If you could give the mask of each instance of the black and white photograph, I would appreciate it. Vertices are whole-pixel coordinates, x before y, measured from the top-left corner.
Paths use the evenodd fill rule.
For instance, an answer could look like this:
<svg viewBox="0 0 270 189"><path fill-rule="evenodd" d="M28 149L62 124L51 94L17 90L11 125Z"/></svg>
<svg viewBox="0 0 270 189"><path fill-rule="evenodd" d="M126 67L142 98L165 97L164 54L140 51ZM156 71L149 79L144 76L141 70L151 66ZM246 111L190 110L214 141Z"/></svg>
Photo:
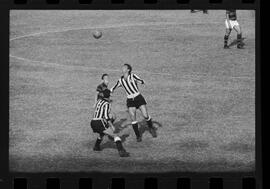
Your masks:
<svg viewBox="0 0 270 189"><path fill-rule="evenodd" d="M200 173L223 172L255 172L255 11L235 9L221 10L187 10L10 10L9 63L9 172L44 173L48 172L155 173L184 172Z"/></svg>

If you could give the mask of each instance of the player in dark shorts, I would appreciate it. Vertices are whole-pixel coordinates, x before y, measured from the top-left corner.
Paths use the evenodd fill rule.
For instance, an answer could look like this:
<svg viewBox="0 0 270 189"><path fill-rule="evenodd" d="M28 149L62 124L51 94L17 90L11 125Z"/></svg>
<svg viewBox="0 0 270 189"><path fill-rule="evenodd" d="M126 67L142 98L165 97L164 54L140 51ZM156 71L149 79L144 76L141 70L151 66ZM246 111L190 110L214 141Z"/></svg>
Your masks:
<svg viewBox="0 0 270 189"><path fill-rule="evenodd" d="M224 38L224 48L227 49L229 48L228 43L229 37L232 30L233 28L237 33L237 47L238 49L242 49L244 45L244 43L242 41L242 32L239 24L237 20L237 17L236 10L232 9L228 10L226 10L226 21L225 19L226 32Z"/></svg>
<svg viewBox="0 0 270 189"><path fill-rule="evenodd" d="M101 80L102 78L102 83L98 85L96 89L95 102L93 106L94 109L98 100L103 98L103 91L106 89L108 89L109 79L108 73L107 75L106 73L102 75Z"/></svg>
<svg viewBox="0 0 270 189"><path fill-rule="evenodd" d="M120 137L116 134L114 132L115 129L112 122L113 122L112 118L110 115L110 108L111 110L110 103L110 91L109 89L105 89L102 93L103 93L103 97L98 100L96 106L93 118L91 121L91 127L94 133L98 133L99 135L96 141L95 145L93 149L95 151L101 151L101 149L100 145L102 141L104 136L106 135L113 139L116 144L120 157L128 157L130 153L126 152L126 151L122 145L122 143Z"/></svg>
<svg viewBox="0 0 270 189"><path fill-rule="evenodd" d="M137 76L136 74L132 73L132 67L128 64L124 64L122 68L123 75L117 82L114 87L111 88L111 92L114 92L115 89L119 87L123 87L123 89L125 89L127 96L127 106L132 122L132 126L136 136L138 142L142 142L142 137L140 133L138 128L138 124L136 118L136 110L139 109L146 120L149 130L149 131L153 137L157 137L156 130L155 126L153 128L152 120L148 113L146 105L147 104L144 98L139 91L137 83L139 82L144 85L144 81Z"/></svg>

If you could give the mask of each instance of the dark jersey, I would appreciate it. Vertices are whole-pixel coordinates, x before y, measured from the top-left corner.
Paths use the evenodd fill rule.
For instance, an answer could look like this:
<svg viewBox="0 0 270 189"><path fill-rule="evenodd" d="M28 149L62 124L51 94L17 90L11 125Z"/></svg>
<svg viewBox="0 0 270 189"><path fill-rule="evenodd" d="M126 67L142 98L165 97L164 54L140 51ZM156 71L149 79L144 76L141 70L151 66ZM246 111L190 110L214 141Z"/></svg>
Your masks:
<svg viewBox="0 0 270 189"><path fill-rule="evenodd" d="M236 10L228 10L227 9L226 14L228 14L229 20L237 20Z"/></svg>
<svg viewBox="0 0 270 189"><path fill-rule="evenodd" d="M96 99L102 99L103 97L103 93L102 93L106 88L107 90L107 85L104 83L100 83L102 84L98 85L96 91L97 89L98 94L98 98Z"/></svg>

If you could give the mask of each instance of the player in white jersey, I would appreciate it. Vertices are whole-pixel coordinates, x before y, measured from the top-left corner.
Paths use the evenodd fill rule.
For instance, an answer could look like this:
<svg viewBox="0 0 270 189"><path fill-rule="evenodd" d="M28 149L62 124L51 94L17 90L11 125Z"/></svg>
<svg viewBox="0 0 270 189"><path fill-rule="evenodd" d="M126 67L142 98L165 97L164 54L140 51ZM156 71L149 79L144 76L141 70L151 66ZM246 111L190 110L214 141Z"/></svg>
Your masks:
<svg viewBox="0 0 270 189"><path fill-rule="evenodd" d="M114 92L115 89L119 87L123 87L124 88L127 95L127 105L128 109L132 122L132 126L134 131L137 138L137 141L140 142L142 141L142 137L140 131L139 133L138 124L136 118L136 110L139 109L146 120L147 124L149 128L149 131L153 137L157 137L156 130L153 126L151 117L149 116L146 105L147 104L144 98L139 91L137 83L139 82L144 85L144 81L140 78L136 74L132 73L132 67L128 64L124 64L122 68L123 75L117 82L114 87L111 88L111 92Z"/></svg>

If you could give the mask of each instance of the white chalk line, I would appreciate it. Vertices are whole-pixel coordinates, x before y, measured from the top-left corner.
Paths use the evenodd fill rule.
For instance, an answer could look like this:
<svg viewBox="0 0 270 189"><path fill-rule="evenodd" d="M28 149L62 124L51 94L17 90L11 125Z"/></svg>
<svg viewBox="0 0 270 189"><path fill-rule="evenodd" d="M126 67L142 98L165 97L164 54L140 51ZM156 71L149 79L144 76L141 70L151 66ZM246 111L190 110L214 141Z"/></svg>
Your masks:
<svg viewBox="0 0 270 189"><path fill-rule="evenodd" d="M126 27L143 26L155 26L178 25L186 25L187 23L169 22L155 22L151 23L136 23L124 24L120 24L108 25L87 27L73 28L68 28L60 30L56 30L37 32L20 36L15 37L10 39L10 41L12 41L18 39L35 36L51 33L58 33L71 31L82 30L99 29L104 29L115 28ZM218 23L219 22L215 23L218 24ZM201 23L196 23L199 24Z"/></svg>
<svg viewBox="0 0 270 189"><path fill-rule="evenodd" d="M179 25L179 23L173 22L156 22L152 23L140 23L120 24L108 25L87 27L73 28L68 28L60 30L56 30L46 31L38 32L24 35L15 37L10 39L10 41L12 41L18 39L35 36L51 33L58 33L71 31L82 30L100 29L105 29L114 28L125 27L142 26L149 26L172 25Z"/></svg>
<svg viewBox="0 0 270 189"><path fill-rule="evenodd" d="M33 65L37 65L34 63L39 63L39 65L41 64L46 67L52 67L50 66L56 67L60 67L58 68L63 69L71 71L77 70L84 71L89 71L96 70L101 71L101 70L105 71L114 72L122 72L118 69L113 69L98 67L81 66L69 65L65 65L57 63L41 61L36 60L32 60L25 58L19 57L12 55L9 56L12 58L14 58L21 61L29 63ZM178 77L183 78L199 78L203 77L212 78L221 78L223 77L227 79L253 79L253 77L245 76L229 76L231 77L225 76L215 76L199 74L188 74L182 75L180 74L176 76ZM175 77L176 75L175 74L167 73L152 72L143 70L137 70L138 73L142 73L147 74L165 76L170 76Z"/></svg>
<svg viewBox="0 0 270 189"><path fill-rule="evenodd" d="M10 42L14 40L30 37L48 34L49 33L59 33L64 32L81 30L98 29L102 29L113 28L122 27L143 26L150 26L171 25L176 25L180 23L172 22L156 22L154 23L143 23L129 24L125 24L97 26L90 27L72 28L68 28L61 30L56 30L48 31L33 33L25 35L15 37L10 39ZM33 60L17 56L10 54L10 57L25 62L32 63L38 63L48 67L48 66L59 67L62 69L72 70L77 69L84 71L95 70L101 70L115 72L119 72L119 70L117 69L101 68L95 67L83 66L67 65L51 62L41 61L37 60ZM253 77L247 76L215 76L204 74L188 74L190 75L185 74L180 76L181 78L200 77L219 78L224 77L228 79L238 78L241 79L253 79ZM143 73L155 75L168 76L175 76L175 74L168 73L164 73L145 71L140 71L138 70L139 73Z"/></svg>

